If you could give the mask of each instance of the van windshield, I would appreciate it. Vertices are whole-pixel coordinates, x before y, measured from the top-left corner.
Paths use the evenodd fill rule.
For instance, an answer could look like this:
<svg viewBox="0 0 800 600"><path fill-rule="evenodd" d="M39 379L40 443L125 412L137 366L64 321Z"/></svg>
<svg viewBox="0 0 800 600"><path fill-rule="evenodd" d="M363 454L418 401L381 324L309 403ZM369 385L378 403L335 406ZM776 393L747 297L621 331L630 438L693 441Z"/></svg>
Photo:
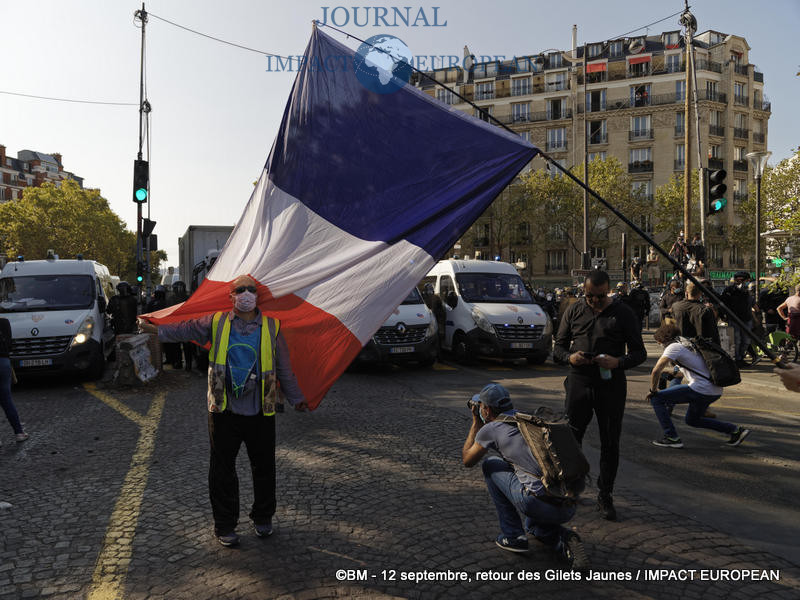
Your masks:
<svg viewBox="0 0 800 600"><path fill-rule="evenodd" d="M0 279L0 310L4 312L27 312L83 309L92 307L95 297L94 279L88 275L62 275L48 275L5 277Z"/></svg>
<svg viewBox="0 0 800 600"><path fill-rule="evenodd" d="M526 289L520 276L515 274L495 273L463 273L455 275L460 294L465 301L473 303L497 303L532 304L533 300Z"/></svg>
<svg viewBox="0 0 800 600"><path fill-rule="evenodd" d="M424 303L421 295L415 286L401 304L404 305L416 305Z"/></svg>

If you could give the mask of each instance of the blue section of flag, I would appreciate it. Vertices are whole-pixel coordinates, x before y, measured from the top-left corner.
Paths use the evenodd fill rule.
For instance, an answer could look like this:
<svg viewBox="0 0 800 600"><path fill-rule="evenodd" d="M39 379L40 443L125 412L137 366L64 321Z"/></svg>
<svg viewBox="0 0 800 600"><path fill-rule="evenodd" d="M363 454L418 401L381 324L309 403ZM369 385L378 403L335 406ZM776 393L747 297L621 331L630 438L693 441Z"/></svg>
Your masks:
<svg viewBox="0 0 800 600"><path fill-rule="evenodd" d="M364 240L392 243L404 240L419 246L437 260L446 252L539 150L518 136L452 109L409 84L392 94L376 94L363 87L353 71L353 51L315 28L305 54L307 67L298 73L267 167L274 184L341 229Z"/></svg>

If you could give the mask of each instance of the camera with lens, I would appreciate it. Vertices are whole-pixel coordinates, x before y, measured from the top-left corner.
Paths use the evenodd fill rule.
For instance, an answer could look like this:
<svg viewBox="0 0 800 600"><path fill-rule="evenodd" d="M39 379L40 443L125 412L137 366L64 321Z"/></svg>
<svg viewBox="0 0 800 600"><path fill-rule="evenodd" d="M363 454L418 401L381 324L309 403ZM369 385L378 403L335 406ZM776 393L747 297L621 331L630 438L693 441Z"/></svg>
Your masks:
<svg viewBox="0 0 800 600"><path fill-rule="evenodd" d="M480 404L480 402L472 399L471 398L467 400L467 407L471 410L472 410L474 406L475 408L479 408Z"/></svg>

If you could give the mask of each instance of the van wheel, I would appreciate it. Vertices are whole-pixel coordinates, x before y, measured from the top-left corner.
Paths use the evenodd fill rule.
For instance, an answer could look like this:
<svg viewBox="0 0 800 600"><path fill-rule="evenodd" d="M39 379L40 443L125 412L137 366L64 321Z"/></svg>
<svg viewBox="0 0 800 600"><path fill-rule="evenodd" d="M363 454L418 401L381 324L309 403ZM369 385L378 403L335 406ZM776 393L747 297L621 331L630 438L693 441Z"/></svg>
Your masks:
<svg viewBox="0 0 800 600"><path fill-rule="evenodd" d="M533 354L528 356L527 359L528 364L532 365L536 365L543 364L546 360L548 355L545 353L540 353L538 354Z"/></svg>
<svg viewBox="0 0 800 600"><path fill-rule="evenodd" d="M453 345L453 352L456 361L461 364L468 364L472 361L466 336L462 333L458 333L454 336Z"/></svg>

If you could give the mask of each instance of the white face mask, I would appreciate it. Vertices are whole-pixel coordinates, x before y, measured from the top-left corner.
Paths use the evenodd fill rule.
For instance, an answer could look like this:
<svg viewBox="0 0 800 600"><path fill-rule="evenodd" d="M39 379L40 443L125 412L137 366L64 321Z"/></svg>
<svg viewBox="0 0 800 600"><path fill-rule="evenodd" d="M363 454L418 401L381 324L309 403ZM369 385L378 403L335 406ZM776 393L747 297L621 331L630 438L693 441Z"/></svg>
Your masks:
<svg viewBox="0 0 800 600"><path fill-rule="evenodd" d="M235 295L234 303L234 307L241 312L250 312L256 307L256 294L248 291Z"/></svg>

